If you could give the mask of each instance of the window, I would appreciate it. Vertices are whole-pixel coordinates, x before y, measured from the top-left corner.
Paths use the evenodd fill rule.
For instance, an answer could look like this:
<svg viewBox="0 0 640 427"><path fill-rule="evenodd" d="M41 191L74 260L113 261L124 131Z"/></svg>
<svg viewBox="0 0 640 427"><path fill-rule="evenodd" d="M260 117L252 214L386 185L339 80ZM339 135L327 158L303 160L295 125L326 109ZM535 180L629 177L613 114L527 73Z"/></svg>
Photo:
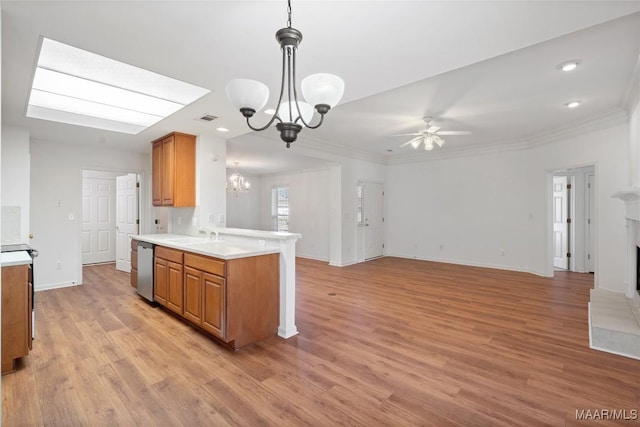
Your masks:
<svg viewBox="0 0 640 427"><path fill-rule="evenodd" d="M284 186L282 187L276 187L272 189L272 228L274 231L289 232L289 210L288 187Z"/></svg>

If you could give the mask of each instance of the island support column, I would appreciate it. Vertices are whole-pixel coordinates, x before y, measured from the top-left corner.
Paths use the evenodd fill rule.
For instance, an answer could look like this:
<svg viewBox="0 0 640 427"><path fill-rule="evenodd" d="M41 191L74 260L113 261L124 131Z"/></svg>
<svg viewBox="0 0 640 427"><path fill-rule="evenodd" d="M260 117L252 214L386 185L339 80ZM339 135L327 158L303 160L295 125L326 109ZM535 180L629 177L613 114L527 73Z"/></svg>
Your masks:
<svg viewBox="0 0 640 427"><path fill-rule="evenodd" d="M297 239L291 238L284 240L280 240L280 275L279 279L280 283L280 299L279 303L280 307L278 335L284 338L289 338L298 334L297 328L295 324L295 301L296 285L295 262L295 244Z"/></svg>

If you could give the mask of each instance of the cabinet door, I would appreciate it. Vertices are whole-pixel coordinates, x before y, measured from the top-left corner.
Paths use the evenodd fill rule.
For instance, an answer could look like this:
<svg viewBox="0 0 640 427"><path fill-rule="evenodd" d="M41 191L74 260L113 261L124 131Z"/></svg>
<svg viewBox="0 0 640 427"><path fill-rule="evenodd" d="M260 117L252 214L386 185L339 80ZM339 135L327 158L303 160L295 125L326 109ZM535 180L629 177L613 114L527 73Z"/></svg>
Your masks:
<svg viewBox="0 0 640 427"><path fill-rule="evenodd" d="M207 331L220 338L225 340L225 311L226 307L225 292L225 279L208 273L202 273L203 277L203 305L202 328Z"/></svg>
<svg viewBox="0 0 640 427"><path fill-rule="evenodd" d="M167 272L168 276L167 291L167 302L166 307L178 314L183 315L183 268L182 264L171 262L167 262Z"/></svg>
<svg viewBox="0 0 640 427"><path fill-rule="evenodd" d="M163 160L163 145L162 141L158 141L153 144L152 157L152 204L155 206L162 206L162 194L163 176L162 172Z"/></svg>
<svg viewBox="0 0 640 427"><path fill-rule="evenodd" d="M175 175L175 140L174 136L169 136L162 141L162 204L170 206L174 205Z"/></svg>
<svg viewBox="0 0 640 427"><path fill-rule="evenodd" d="M154 262L154 298L160 305L167 306L167 261L163 259L155 257Z"/></svg>
<svg viewBox="0 0 640 427"><path fill-rule="evenodd" d="M196 269L185 266L184 277L184 318L199 326L201 325L202 313L202 287L203 273Z"/></svg>

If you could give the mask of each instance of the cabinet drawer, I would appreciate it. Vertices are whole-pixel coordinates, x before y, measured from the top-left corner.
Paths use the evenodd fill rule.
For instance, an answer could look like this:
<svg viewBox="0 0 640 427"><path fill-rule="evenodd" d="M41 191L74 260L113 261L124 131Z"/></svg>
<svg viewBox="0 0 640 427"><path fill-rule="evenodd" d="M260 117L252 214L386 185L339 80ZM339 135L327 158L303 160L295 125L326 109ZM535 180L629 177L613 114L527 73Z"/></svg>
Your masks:
<svg viewBox="0 0 640 427"><path fill-rule="evenodd" d="M177 263L182 264L183 262L183 252L178 250L168 248L160 246L156 246L154 254L156 258L160 258Z"/></svg>
<svg viewBox="0 0 640 427"><path fill-rule="evenodd" d="M138 241L133 239L131 241L131 250L135 252L137 252L138 248Z"/></svg>
<svg viewBox="0 0 640 427"><path fill-rule="evenodd" d="M224 277L225 275L225 262L220 260L208 257L196 255L189 253L184 253L184 264L189 267L216 275Z"/></svg>

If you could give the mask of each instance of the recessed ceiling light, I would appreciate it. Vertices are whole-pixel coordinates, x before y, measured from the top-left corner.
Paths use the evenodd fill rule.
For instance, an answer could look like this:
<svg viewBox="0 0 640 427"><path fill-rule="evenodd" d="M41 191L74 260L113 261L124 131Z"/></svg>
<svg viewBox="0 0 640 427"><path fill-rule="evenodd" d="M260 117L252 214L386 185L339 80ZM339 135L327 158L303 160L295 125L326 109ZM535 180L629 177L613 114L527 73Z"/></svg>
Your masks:
<svg viewBox="0 0 640 427"><path fill-rule="evenodd" d="M174 79L49 39L43 38L36 67L26 115L35 118L132 134L136 134L179 110L211 91Z"/></svg>
<svg viewBox="0 0 640 427"><path fill-rule="evenodd" d="M217 131L222 132L227 132L230 130L228 129L223 127L220 127L216 128Z"/></svg>
<svg viewBox="0 0 640 427"><path fill-rule="evenodd" d="M574 59L576 60L572 60L564 62L558 65L557 68L563 71L567 72L575 70L581 63L582 61L578 59Z"/></svg>
<svg viewBox="0 0 640 427"><path fill-rule="evenodd" d="M275 109L267 109L263 111L265 112L263 113L270 115L272 115L276 113Z"/></svg>
<svg viewBox="0 0 640 427"><path fill-rule="evenodd" d="M581 101L575 100L576 101L572 101L565 103L565 107L566 106L569 108L575 108L581 105Z"/></svg>

